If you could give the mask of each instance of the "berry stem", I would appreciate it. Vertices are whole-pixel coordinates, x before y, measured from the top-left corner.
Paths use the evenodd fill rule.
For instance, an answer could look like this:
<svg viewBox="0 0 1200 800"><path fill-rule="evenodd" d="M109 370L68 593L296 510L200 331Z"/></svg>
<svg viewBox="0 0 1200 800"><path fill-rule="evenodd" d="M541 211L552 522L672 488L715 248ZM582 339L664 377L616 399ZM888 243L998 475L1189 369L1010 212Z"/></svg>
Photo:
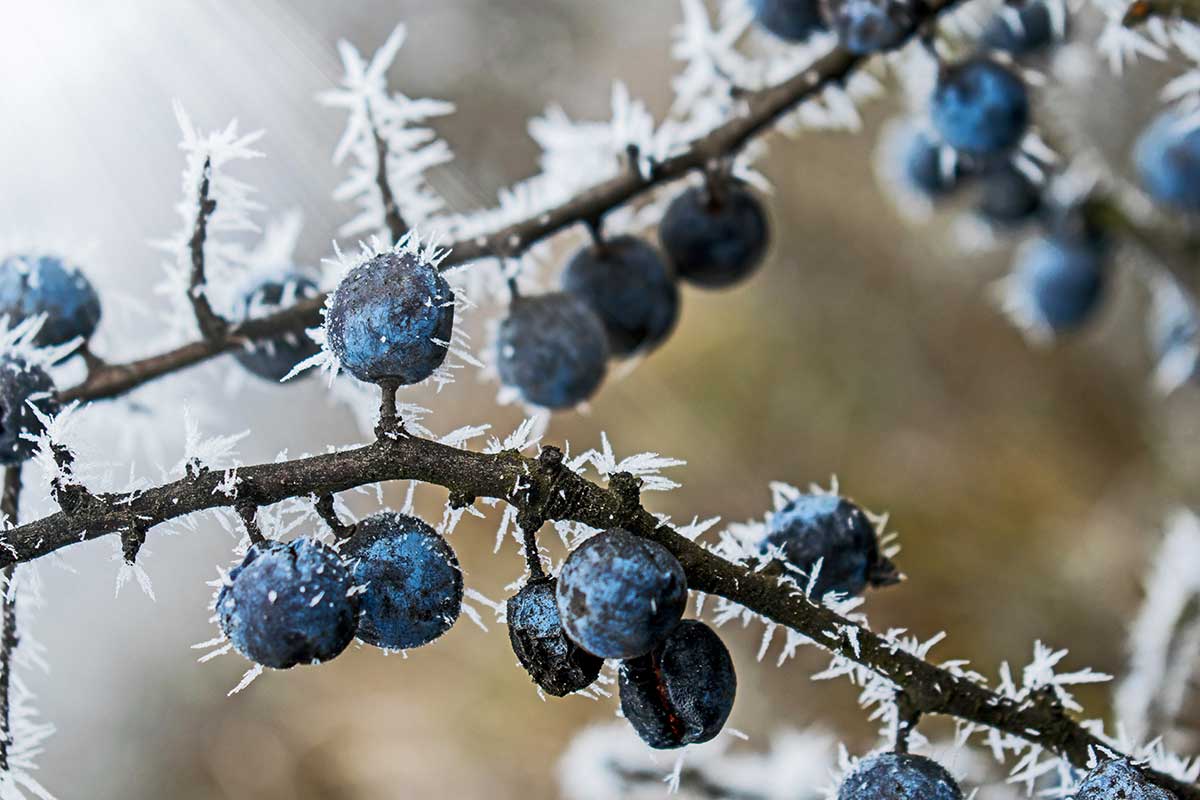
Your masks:
<svg viewBox="0 0 1200 800"><path fill-rule="evenodd" d="M524 552L529 572L531 581L540 581L546 577L541 561L537 537L538 526L530 522L521 525L522 529Z"/></svg>
<svg viewBox="0 0 1200 800"><path fill-rule="evenodd" d="M397 395L399 383L389 381L380 384L381 396L379 418L375 433L377 437L381 439L395 435L400 429L400 423L397 413Z"/></svg>
<svg viewBox="0 0 1200 800"><path fill-rule="evenodd" d="M0 774L10 770L9 753L12 738L11 725L11 680L13 659L18 643L16 598L13 585L16 565L11 563L2 570L3 599L0 603ZM3 489L0 499L0 512L11 524L16 525L18 521L19 499L22 484L21 465L6 467Z"/></svg>
<svg viewBox="0 0 1200 800"><path fill-rule="evenodd" d="M347 539L354 531L354 526L344 524L336 512L334 495L330 492L316 495L315 508L318 514L338 539Z"/></svg>
<svg viewBox="0 0 1200 800"><path fill-rule="evenodd" d="M252 544L259 544L265 541L265 537L262 532L257 520L258 505L253 503L242 503L235 508L242 520L246 529L249 539Z"/></svg>

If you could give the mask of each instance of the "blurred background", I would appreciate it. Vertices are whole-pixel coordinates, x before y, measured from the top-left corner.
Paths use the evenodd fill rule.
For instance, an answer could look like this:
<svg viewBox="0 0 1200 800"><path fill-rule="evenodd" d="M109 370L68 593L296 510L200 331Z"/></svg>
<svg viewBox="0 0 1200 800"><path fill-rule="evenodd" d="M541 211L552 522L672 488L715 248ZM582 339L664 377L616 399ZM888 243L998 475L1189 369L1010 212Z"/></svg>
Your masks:
<svg viewBox="0 0 1200 800"><path fill-rule="evenodd" d="M775 186L769 205L777 232L768 266L744 287L718 294L687 290L676 335L635 369L610 379L588 413L556 416L547 437L586 450L608 432L619 457L652 450L688 462L669 472L684 488L646 498L651 508L684 520L715 515L738 522L768 511L773 479L803 486L837 476L843 491L871 510L889 512L908 582L867 598L873 626L951 635L934 656L967 659L988 675L1004 660L1025 664L1035 639L1072 650L1065 666L1123 672L1123 632L1141 597L1140 581L1168 509L1192 499L1200 469L1193 450L1200 412L1192 389L1163 401L1149 387L1140 289L1118 279L1098 325L1049 349L1032 349L993 306L987 286L1004 272L1010 254L965 255L955 246L947 214L914 226L897 214L871 169L876 130L897 107L885 99L866 107L864 132L777 139L762 167ZM489 204L498 189L535 171L538 150L524 129L528 118L557 103L574 117L608 119L611 81L621 79L660 116L670 103L670 36L681 15L676 0L601 3L565 0L86 2L1 3L0 153L0 233L24 241L65 242L82 249L108 308L97 352L140 353L138 325L153 324L162 256L147 244L175 229L182 160L170 101L179 99L202 129L218 128L237 116L245 129L265 128L264 159L236 168L272 212L298 207L304 214L299 260L316 265L352 209L329 198L342 173L329 162L344 118L312 100L341 77L334 42L344 36L369 55L401 20L411 33L389 76L394 90L455 101L459 111L436 126L458 155L434 180L456 211ZM235 655L198 665L192 644L211 638L208 582L232 558L230 534L202 520L184 536L151 535L144 564L154 582L156 602L128 587L115 600L111 541L75 547L44 569L46 604L36 625L51 671L28 677L43 715L59 728L40 759L42 782L61 798L233 798L558 797L555 764L574 731L613 718L615 702L574 698L544 703L515 662L502 624L485 633L464 619L438 643L400 658L358 648L325 666L265 675L240 695L225 697L248 665ZM152 389L156 417L127 412L115 426L147 425L146 464L169 466L180 456L185 403L209 434L254 430L238 449L249 462L362 441L363 435L317 379L282 387L247 384L228 397L234 362L225 358ZM739 696L731 724L751 737L737 748L764 749L780 728L823 725L860 752L873 745L875 728L857 709L852 685L809 681L827 658L811 651L780 667L754 660L761 628L722 630L739 668ZM1143 69L1123 81L1088 86L1088 105L1060 102L1056 119L1071 133L1100 141L1118 168L1163 76ZM502 436L523 418L518 408L495 406L495 386L470 373L440 393L412 389L402 398L432 407L435 431L486 421ZM483 521L467 518L452 537L472 587L499 601L523 567L512 543L491 554L498 513ZM445 492L419 491L418 509L438 520ZM1104 715L1111 692L1103 686L1083 693L1091 715ZM376 507L371 497L353 499L360 513ZM403 503L401 486L385 499Z"/></svg>

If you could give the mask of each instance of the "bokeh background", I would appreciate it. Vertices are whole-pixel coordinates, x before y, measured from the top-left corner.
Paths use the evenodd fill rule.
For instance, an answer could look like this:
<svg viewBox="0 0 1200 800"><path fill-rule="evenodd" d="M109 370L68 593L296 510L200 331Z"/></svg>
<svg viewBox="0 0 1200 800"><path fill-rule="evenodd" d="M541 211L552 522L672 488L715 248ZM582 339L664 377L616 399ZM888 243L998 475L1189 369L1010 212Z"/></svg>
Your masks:
<svg viewBox="0 0 1200 800"><path fill-rule="evenodd" d="M587 414L555 417L548 438L592 448L606 431L620 456L650 450L687 460L671 473L684 487L647 501L675 517L756 518L770 507L769 481L839 483L901 532L906 583L868 598L873 624L951 635L934 655L968 659L991 675L1003 659L1024 664L1036 639L1072 650L1068 663L1120 674L1126 663L1122 633L1139 601L1141 577L1167 510L1194 495L1199 405L1190 389L1164 401L1149 390L1140 289L1120 277L1097 324L1050 349L1032 349L991 304L987 286L1005 270L1009 252L968 255L955 245L948 213L917 226L903 221L871 169L875 132L897 105L885 99L865 108L864 132L777 139L763 168L776 187L770 203L776 234L769 264L752 283L720 294L686 290L682 321L670 342L634 370L609 381ZM533 172L538 154L525 122L553 102L577 117L607 118L611 81L622 79L660 115L670 103L670 36L681 15L676 0L595 3L581 0L274 0L74 2L0 2L0 233L86 247L89 270L113 310L96 349L131 346L163 300L152 295L162 259L147 243L175 229L182 160L170 100L180 99L201 127L214 128L237 116L245 129L266 128L266 158L239 170L273 212L298 207L306 218L298 255L310 265L329 255L335 230L354 212L328 196L342 174L329 162L343 119L312 100L341 76L334 41L345 36L369 54L402 19L412 34L390 73L393 89L457 102L458 112L436 126L459 156L434 179L456 211L488 204L499 188ZM544 703L515 663L502 625L486 634L464 619L438 644L397 658L360 648L325 666L267 675L233 699L225 697L247 665L234 655L200 666L190 645L212 637L206 609L216 565L231 560L231 536L204 521L184 536L151 536L145 561L158 601L127 588L115 600L111 542L80 545L44 569L47 601L36 626L52 669L29 678L43 715L59 727L40 760L42 781L62 798L238 798L557 797L555 763L575 730L613 717L615 703L576 698ZM166 466L178 459L186 403L210 434L254 430L239 451L248 462L360 441L363 435L317 380L224 393L236 364L224 358L157 389L179 399L144 422ZM783 726L823 725L860 750L872 745L874 728L856 708L853 686L809 681L826 658L809 652L780 668L754 660L760 629L723 631L740 670L739 698L732 722L759 749ZM1055 104L1055 124L1102 146L1117 169L1164 73L1142 69L1122 80L1087 84L1087 103L1070 103L1070 85ZM437 431L486 420L504 434L522 418L519 409L495 405L495 386L470 374L437 395L417 389L404 398L433 407ZM522 568L512 544L492 555L496 514L465 522L452 537L472 587L497 600ZM425 489L417 505L436 519L445 495ZM1109 690L1085 692L1091 713L1105 714ZM116 314L118 306L146 307L148 316Z"/></svg>

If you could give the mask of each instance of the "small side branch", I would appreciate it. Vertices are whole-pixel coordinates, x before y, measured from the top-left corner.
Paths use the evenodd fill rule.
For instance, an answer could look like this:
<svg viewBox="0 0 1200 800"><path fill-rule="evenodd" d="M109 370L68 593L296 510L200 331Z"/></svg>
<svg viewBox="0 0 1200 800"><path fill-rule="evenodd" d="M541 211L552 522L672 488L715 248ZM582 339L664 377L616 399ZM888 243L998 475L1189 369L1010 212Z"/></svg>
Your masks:
<svg viewBox="0 0 1200 800"><path fill-rule="evenodd" d="M380 133L373 115L368 105L366 114L375 146L377 163L375 180L379 191L384 213L385 222L393 244L398 243L408 231L408 227L400 211L389 181L387 163L389 152L388 144Z"/></svg>
<svg viewBox="0 0 1200 800"><path fill-rule="evenodd" d="M189 245L191 260L191 276L188 294L200 331L206 340L222 340L228 331L228 323L214 311L207 297L204 247L207 236L208 223L216 208L216 201L210 197L211 177L211 159L205 159L201 180L198 192L197 215Z"/></svg>
<svg viewBox="0 0 1200 800"><path fill-rule="evenodd" d="M9 751L12 740L11 717L11 679L14 654L19 642L17 623L17 607L13 583L16 565L11 563L2 570L3 599L0 603L0 772L9 772ZM4 485L0 499L0 511L12 525L17 525L21 484L21 467L17 465L5 469Z"/></svg>

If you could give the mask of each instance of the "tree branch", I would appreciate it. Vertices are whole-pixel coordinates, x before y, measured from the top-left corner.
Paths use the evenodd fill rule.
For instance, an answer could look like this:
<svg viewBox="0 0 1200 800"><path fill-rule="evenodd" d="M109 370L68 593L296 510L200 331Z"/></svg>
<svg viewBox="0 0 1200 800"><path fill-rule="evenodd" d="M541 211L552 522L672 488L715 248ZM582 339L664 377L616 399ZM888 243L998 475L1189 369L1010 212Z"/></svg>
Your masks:
<svg viewBox="0 0 1200 800"><path fill-rule="evenodd" d="M13 657L18 644L16 599L12 585L16 564L9 564L2 569L3 598L0 602L0 773L9 771L9 751L12 740L11 719L11 681ZM3 489L0 495L0 513L13 525L17 525L21 482L21 467L17 465L5 469Z"/></svg>
<svg viewBox="0 0 1200 800"><path fill-rule="evenodd" d="M216 208L216 201L210 198L211 172L211 159L206 159L203 166L197 201L198 210L189 247L192 265L188 295L201 333L204 338L211 341L224 339L229 324L212 309L206 293L207 288L205 270L204 246L207 235L208 222Z"/></svg>
<svg viewBox="0 0 1200 800"><path fill-rule="evenodd" d="M446 487L458 498L495 498L550 520L573 520L596 528L621 527L666 546L683 564L691 589L726 598L810 638L817 645L871 669L904 691L907 714L948 715L1009 733L1047 748L1084 768L1091 748L1111 748L1070 719L1059 705L1043 695L1020 704L902 650L892 642L796 592L793 585L722 558L687 539L651 514L614 478L606 489L563 467L556 471L542 468L547 458L531 459L511 450L493 455L467 451L417 437L384 438L364 447L295 460L237 468L238 486L253 487L253 502L264 506L297 496L329 494L381 481L414 480ZM161 486L136 492L96 495L74 514L58 513L10 530L0 563L7 565L34 559L67 546L121 530L132 516L148 528L202 510L237 506L246 499L219 490L227 476L221 471L204 471ZM1149 773L1150 778L1183 800L1200 800L1200 789L1159 773Z"/></svg>
<svg viewBox="0 0 1200 800"><path fill-rule="evenodd" d="M510 257L521 253L537 242L575 224L601 219L606 213L644 193L735 154L751 140L765 133L783 116L831 86L843 82L868 59L837 49L786 81L758 91L740 93L739 110L728 121L684 147L679 154L656 164L647 176L639 172L635 164L621 174L584 191L555 208L533 214L529 218L485 234L445 244L449 254L441 266L447 269L489 257ZM325 294L305 299L264 318L249 320L233 327L224 339L207 339L187 344L166 352L123 364L110 364L98 367L84 382L61 393L63 401L107 399L118 396L154 379L206 361L251 340L269 338L320 324L319 312L325 301ZM965 0L935 0L925 5L906 41L918 32L922 25ZM394 220L388 221L389 229L398 242ZM389 194L383 194L386 215ZM387 185L385 174L380 189Z"/></svg>
<svg viewBox="0 0 1200 800"><path fill-rule="evenodd" d="M402 216L390 185L387 166L388 144L380 134L368 104L366 114L375 146L377 162L375 180L380 194L386 225L393 244L398 243L409 229Z"/></svg>

